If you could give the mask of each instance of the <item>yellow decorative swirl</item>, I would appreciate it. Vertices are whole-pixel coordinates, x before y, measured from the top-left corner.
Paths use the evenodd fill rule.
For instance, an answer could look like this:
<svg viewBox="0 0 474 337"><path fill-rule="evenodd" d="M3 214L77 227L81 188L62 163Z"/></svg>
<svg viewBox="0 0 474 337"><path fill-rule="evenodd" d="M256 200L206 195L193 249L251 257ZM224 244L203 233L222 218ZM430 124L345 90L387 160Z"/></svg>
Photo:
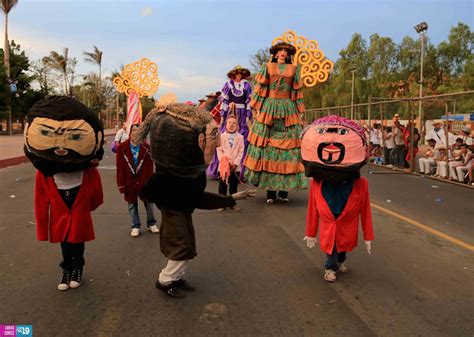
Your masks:
<svg viewBox="0 0 474 337"><path fill-rule="evenodd" d="M139 59L139 61L126 65L119 75L113 79L113 83L118 91L124 93L128 96L131 91L135 91L139 97L147 96L151 97L158 89L160 82L158 76L158 65L146 58Z"/></svg>
<svg viewBox="0 0 474 337"><path fill-rule="evenodd" d="M334 66L333 62L326 58L323 52L319 48L318 42L315 40L308 40L302 36L298 36L293 30L289 30L282 35L276 38L272 42L272 46L279 42L285 42L294 46L297 50L292 63L301 65L301 77L303 82L306 87L311 87L316 85L316 84L325 82L329 77L330 72L332 71Z"/></svg>

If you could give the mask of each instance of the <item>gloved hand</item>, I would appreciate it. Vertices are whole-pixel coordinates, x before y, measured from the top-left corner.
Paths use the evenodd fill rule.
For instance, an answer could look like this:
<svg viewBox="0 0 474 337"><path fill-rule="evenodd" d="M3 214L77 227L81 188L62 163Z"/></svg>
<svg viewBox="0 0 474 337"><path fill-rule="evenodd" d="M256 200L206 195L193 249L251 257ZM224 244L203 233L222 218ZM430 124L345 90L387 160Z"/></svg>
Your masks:
<svg viewBox="0 0 474 337"><path fill-rule="evenodd" d="M316 245L317 241L317 237L310 237L306 236L302 239L305 241L306 241L307 247L311 249L312 248Z"/></svg>
<svg viewBox="0 0 474 337"><path fill-rule="evenodd" d="M366 246L366 249L369 255L371 254L371 241L364 241Z"/></svg>
<svg viewBox="0 0 474 337"><path fill-rule="evenodd" d="M232 198L235 200L240 200L247 199L256 195L256 190L254 190L249 188L243 191L232 194Z"/></svg>

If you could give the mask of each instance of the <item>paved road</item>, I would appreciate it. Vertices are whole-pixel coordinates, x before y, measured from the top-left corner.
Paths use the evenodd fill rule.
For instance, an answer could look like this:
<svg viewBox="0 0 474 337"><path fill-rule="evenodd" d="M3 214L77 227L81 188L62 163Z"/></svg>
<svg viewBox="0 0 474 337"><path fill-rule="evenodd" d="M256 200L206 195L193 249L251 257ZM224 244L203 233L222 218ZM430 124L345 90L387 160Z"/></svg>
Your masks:
<svg viewBox="0 0 474 337"><path fill-rule="evenodd" d="M32 211L34 170L29 163L0 170L0 324L33 324L34 336L329 336L474 336L474 257L473 252L378 210L373 209L376 239L371 257L366 254L362 245L348 256L351 273L341 276L336 284L328 284L322 280L324 258L319 249L307 250L303 241L307 192L291 193L291 204L266 205L262 191L254 200L241 202L242 212L197 211L194 215L199 255L192 263L187 278L199 290L183 300L173 300L154 289L154 282L165 261L159 251L158 236L146 233L136 240L129 237L129 220L125 204L115 187L113 161L109 152L100 169L105 190L105 203L94 215L97 240L86 245L85 283L78 289L60 292L55 289L59 276L60 251L59 246L35 241L34 215ZM470 244L474 243L472 200L474 191L403 174L369 174L372 203L388 208ZM217 191L217 183L210 182L207 190Z"/></svg>

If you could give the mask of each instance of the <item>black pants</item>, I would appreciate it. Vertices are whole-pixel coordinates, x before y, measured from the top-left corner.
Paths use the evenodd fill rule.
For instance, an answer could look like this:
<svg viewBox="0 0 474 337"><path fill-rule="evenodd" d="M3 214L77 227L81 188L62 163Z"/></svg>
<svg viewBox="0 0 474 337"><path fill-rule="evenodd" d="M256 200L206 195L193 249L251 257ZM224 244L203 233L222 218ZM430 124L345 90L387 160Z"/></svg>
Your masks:
<svg viewBox="0 0 474 337"><path fill-rule="evenodd" d="M82 268L85 263L84 257L85 243L77 243L61 242L61 249L63 257L63 261L59 264L65 272L71 272L75 268Z"/></svg>
<svg viewBox="0 0 474 337"><path fill-rule="evenodd" d="M277 196L277 191L271 190L267 190L267 199L271 199L275 200ZM281 191L283 190L279 191L278 192L278 196L281 198L288 198L288 192L286 191Z"/></svg>
<svg viewBox="0 0 474 337"><path fill-rule="evenodd" d="M72 269L77 268L82 268L85 263L84 258L85 243L71 243L67 242L67 236L66 241L61 243L61 248L63 260L60 265L65 272L72 272ZM80 189L80 186L69 189L58 189L59 193L70 210L74 204L77 195Z"/></svg>
<svg viewBox="0 0 474 337"><path fill-rule="evenodd" d="M391 154L393 149L390 149L385 147L384 150L384 165L388 165L393 164L391 160Z"/></svg>
<svg viewBox="0 0 474 337"><path fill-rule="evenodd" d="M239 172L232 172L229 177L227 185L222 179L219 179L219 182L218 193L225 196L227 195L227 189L229 189L229 194L231 195L237 192L237 188L239 183L238 176L239 176Z"/></svg>

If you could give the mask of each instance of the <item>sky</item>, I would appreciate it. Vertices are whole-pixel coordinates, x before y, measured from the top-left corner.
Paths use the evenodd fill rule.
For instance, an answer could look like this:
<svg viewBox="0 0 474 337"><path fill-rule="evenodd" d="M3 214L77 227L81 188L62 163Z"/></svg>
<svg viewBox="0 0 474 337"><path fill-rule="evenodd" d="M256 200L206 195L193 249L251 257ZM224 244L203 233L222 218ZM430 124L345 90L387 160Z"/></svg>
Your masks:
<svg viewBox="0 0 474 337"><path fill-rule="evenodd" d="M84 62L83 52L92 50L95 44L103 53L103 72L107 74L141 58L146 57L157 63L161 84L155 97L171 92L175 93L180 101L196 101L208 93L219 90L226 80L226 73L238 64L249 68L249 57L262 48L269 47L273 39L291 28L298 34L318 41L320 48L330 60L336 61L340 50L346 47L353 33L360 33L367 41L373 33L390 37L397 43L405 36L418 37L412 26L424 20L429 24L428 37L435 44L447 39L450 28L460 21L474 28L474 0L440 0L383 1L375 0L334 0L322 1L274 0L270 1L228 0L213 1L197 0L114 1L110 0L20 0L9 16L9 37L19 43L31 60L40 59L52 50L60 52L67 46L70 54L78 59L77 73L86 74L97 69L94 65Z"/></svg>

